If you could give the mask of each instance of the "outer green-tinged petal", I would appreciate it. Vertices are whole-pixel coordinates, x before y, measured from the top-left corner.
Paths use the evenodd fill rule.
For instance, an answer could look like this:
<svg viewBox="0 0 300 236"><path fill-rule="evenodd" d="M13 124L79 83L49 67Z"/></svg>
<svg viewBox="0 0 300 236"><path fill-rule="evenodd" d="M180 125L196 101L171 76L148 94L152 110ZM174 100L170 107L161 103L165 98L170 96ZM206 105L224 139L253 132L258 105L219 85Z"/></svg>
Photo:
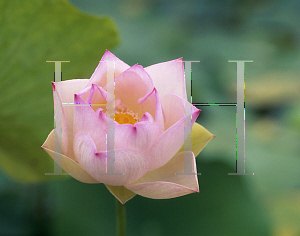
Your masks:
<svg viewBox="0 0 300 236"><path fill-rule="evenodd" d="M196 192L199 192L199 189L197 175L174 175L177 173L184 173L184 158L187 158L188 162L188 166L192 166L191 172L197 173L195 158L193 152L182 152L176 154L167 164L160 168L156 170L148 172L147 174L135 182L129 185L124 186L137 194L145 197L157 199L164 199L177 197Z"/></svg>
<svg viewBox="0 0 300 236"><path fill-rule="evenodd" d="M210 141L214 138L216 137L216 136L212 134L202 126L199 124L195 122L192 128L192 150L195 156L196 157L203 149L208 143ZM184 147L183 145L179 151L179 152L184 151Z"/></svg>
<svg viewBox="0 0 300 236"><path fill-rule="evenodd" d="M136 194L133 192L127 189L123 186L119 186L105 185L110 192L124 205L127 201L133 198Z"/></svg>
<svg viewBox="0 0 300 236"><path fill-rule="evenodd" d="M99 183L99 182L93 179L78 163L68 157L64 155L60 155L62 156L62 169L64 169L67 173L71 173L71 176L76 179L82 182L87 183ZM52 130L42 147L53 159L54 157L54 130Z"/></svg>

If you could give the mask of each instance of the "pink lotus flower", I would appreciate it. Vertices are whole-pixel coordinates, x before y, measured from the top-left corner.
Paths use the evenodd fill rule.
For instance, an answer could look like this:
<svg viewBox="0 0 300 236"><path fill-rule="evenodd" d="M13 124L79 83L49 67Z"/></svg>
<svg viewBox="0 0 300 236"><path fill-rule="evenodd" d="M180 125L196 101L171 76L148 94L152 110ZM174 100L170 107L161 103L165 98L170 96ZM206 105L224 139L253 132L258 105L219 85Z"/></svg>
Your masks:
<svg viewBox="0 0 300 236"><path fill-rule="evenodd" d="M52 130L42 148L54 159L54 139L60 139L62 144L62 168L74 178L85 183L104 183L111 193L123 204L137 194L148 198L163 199L172 198L199 191L197 175L174 175L184 172L184 158L187 156L194 173L197 173L195 158L204 147L214 136L199 124L194 123L199 114L200 110L193 106L189 115L185 117L185 106L188 102L186 96L183 61L179 59L157 64L144 68L139 65L129 66L107 50L90 79L77 79L53 83L53 93L55 105L60 109L61 122L55 126L61 128L62 132L56 132ZM114 122L115 128L114 149L115 153L114 168L114 173L124 173L124 175L102 175L98 173L106 173L107 152L106 148L107 122ZM104 106L97 106L107 102L107 61L116 61L114 70L115 88L115 116L111 116ZM193 126L192 132L193 150L188 152L183 151L185 122L191 122L191 117ZM79 106L64 106L63 103L71 103L82 104ZM57 91L58 89L62 91L60 95Z"/></svg>

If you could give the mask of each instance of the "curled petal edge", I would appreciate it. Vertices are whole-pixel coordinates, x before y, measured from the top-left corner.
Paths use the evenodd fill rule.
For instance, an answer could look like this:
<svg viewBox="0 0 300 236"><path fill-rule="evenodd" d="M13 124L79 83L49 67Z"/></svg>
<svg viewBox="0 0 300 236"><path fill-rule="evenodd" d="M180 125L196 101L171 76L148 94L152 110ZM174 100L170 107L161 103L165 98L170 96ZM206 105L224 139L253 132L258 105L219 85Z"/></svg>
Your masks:
<svg viewBox="0 0 300 236"><path fill-rule="evenodd" d="M125 187L127 188L141 196L154 199L168 199L183 196L188 194L195 193L199 192L178 184L162 181L155 181L157 182L152 182L137 184Z"/></svg>

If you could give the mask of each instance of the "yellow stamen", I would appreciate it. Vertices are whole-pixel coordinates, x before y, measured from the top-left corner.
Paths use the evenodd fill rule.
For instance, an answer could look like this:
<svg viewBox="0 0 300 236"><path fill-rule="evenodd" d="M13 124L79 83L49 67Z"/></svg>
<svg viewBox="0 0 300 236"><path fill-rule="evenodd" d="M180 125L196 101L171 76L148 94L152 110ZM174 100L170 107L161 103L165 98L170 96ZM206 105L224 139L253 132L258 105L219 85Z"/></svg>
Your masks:
<svg viewBox="0 0 300 236"><path fill-rule="evenodd" d="M132 111L128 109L125 112L122 108L122 111L115 111L115 120L120 124L130 124L134 125L136 123L140 121L140 118L139 118L137 113L135 113Z"/></svg>

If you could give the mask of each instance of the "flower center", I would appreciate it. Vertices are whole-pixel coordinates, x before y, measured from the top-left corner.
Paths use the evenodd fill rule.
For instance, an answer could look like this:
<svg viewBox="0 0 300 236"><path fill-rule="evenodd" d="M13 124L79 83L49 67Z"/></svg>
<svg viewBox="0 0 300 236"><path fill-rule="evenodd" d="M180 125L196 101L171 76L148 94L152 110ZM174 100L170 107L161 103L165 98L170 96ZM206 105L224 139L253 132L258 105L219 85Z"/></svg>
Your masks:
<svg viewBox="0 0 300 236"><path fill-rule="evenodd" d="M121 111L115 111L115 120L120 124L130 124L134 125L136 123L140 121L140 119L137 113L135 113L132 111L128 109L125 112L123 108Z"/></svg>

